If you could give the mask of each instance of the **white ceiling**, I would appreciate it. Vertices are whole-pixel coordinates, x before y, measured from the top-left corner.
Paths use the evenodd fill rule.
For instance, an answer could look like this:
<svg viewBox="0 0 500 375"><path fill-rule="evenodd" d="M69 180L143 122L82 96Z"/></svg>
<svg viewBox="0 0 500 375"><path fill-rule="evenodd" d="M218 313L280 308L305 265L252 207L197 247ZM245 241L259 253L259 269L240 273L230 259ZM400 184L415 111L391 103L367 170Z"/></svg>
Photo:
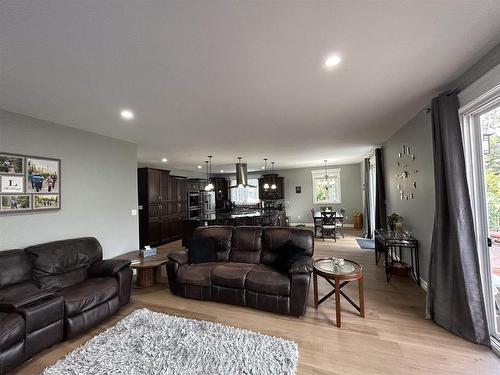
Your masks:
<svg viewBox="0 0 500 375"><path fill-rule="evenodd" d="M500 1L225 1L104 1L9 0L0 2L0 108L137 143L139 147L138 157L141 162L157 162L165 156L172 167L194 170L210 154L214 155L214 170L235 162L238 155L245 157L251 169L259 168L264 157L275 160L278 168L321 165L324 158L334 163L358 161L374 146L384 141L450 82L500 40ZM343 62L328 73L322 67L323 60L331 52L342 54ZM136 115L135 121L125 122L118 117L121 108L131 108Z"/></svg>

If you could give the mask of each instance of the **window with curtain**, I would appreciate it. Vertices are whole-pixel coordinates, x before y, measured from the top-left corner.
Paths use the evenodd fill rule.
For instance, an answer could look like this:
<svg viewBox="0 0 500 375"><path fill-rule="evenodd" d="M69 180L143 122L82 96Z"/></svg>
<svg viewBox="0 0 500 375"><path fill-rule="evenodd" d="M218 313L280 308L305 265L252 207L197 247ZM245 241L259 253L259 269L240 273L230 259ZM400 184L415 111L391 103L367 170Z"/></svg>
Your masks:
<svg viewBox="0 0 500 375"><path fill-rule="evenodd" d="M234 188L230 189L231 195L231 200L237 205L241 205L256 204L260 202L259 198L258 183L258 179L253 179L248 179L248 184L252 185L257 187L242 187ZM230 180L230 186L236 185L236 180Z"/></svg>
<svg viewBox="0 0 500 375"><path fill-rule="evenodd" d="M341 203L340 173L340 169L332 169L328 171L328 179L325 178L325 170L313 170L312 173L313 197L313 203L316 204L332 203L333 204L337 203Z"/></svg>

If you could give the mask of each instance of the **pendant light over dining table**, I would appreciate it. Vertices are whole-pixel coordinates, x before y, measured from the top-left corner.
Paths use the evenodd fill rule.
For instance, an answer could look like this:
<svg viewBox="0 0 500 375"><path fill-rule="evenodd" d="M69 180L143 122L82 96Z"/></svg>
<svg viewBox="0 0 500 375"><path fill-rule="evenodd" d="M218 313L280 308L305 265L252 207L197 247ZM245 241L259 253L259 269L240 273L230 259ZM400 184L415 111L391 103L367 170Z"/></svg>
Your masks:
<svg viewBox="0 0 500 375"><path fill-rule="evenodd" d="M330 178L328 174L327 165L327 161L325 158L324 162L325 170L325 174L323 184L326 191L328 191L330 187Z"/></svg>

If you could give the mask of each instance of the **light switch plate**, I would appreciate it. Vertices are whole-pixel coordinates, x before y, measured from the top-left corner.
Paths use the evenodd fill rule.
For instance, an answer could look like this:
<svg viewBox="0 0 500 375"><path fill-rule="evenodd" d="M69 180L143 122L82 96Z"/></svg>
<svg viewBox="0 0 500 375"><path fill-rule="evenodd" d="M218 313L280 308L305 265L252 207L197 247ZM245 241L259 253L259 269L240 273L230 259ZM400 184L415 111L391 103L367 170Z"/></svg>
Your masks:
<svg viewBox="0 0 500 375"><path fill-rule="evenodd" d="M132 217L133 216L137 216L137 209L132 209L131 212Z"/></svg>

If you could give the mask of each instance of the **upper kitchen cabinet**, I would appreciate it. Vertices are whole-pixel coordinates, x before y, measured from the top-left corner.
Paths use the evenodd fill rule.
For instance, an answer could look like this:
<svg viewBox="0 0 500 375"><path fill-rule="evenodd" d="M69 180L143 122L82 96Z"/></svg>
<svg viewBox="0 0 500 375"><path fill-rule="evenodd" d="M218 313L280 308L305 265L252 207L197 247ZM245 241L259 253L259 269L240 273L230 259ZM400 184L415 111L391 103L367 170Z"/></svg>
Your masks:
<svg viewBox="0 0 500 375"><path fill-rule="evenodd" d="M220 177L216 177L211 179L211 181L214 186L215 197L216 209L220 209L224 208L224 202L229 200L229 180L225 178Z"/></svg>
<svg viewBox="0 0 500 375"><path fill-rule="evenodd" d="M269 200L284 199L284 177L280 177L276 174L268 174L262 176L259 180L259 198L262 200ZM271 188L274 182L276 186L276 190ZM270 186L267 189L264 187L266 183Z"/></svg>
<svg viewBox="0 0 500 375"><path fill-rule="evenodd" d="M182 221L186 216L187 211L186 202L187 198L186 189L186 178L179 176L171 176L168 170L163 170L151 168L138 168L138 190L140 210L139 211L139 222L140 244L141 248L146 245L156 246L168 242L179 239L181 235L181 225Z"/></svg>

